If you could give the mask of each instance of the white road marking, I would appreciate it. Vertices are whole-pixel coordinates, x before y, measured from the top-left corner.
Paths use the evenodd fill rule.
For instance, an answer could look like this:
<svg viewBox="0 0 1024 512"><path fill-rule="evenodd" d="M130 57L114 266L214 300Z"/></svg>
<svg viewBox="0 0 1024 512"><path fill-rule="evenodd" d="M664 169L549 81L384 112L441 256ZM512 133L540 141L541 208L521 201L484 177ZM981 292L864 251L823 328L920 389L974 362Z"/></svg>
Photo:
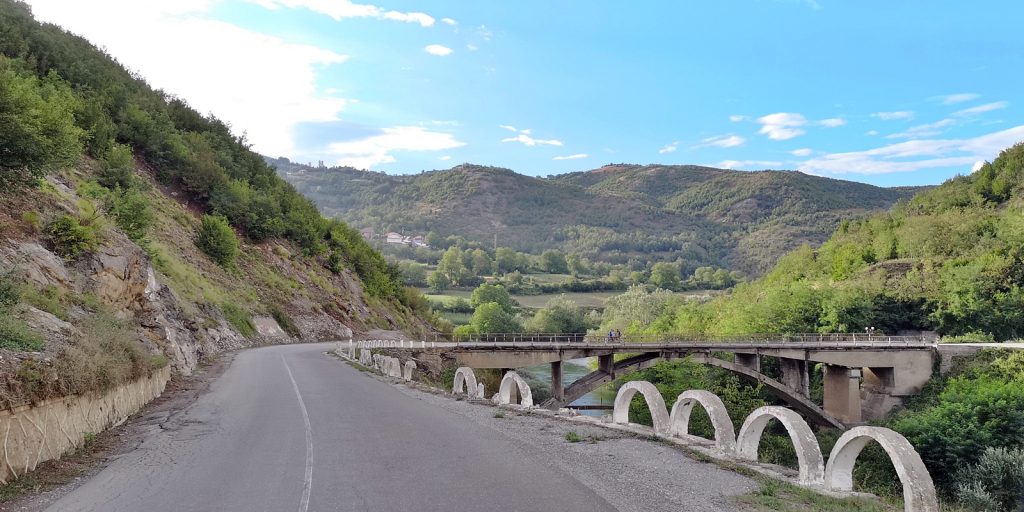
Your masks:
<svg viewBox="0 0 1024 512"><path fill-rule="evenodd" d="M282 354L281 359L284 364L296 395L302 413L305 429L306 447L305 475L302 496L299 507L299 512L307 512L308 510L312 483L313 461L313 445L311 429L311 425L306 406L288 363Z"/></svg>

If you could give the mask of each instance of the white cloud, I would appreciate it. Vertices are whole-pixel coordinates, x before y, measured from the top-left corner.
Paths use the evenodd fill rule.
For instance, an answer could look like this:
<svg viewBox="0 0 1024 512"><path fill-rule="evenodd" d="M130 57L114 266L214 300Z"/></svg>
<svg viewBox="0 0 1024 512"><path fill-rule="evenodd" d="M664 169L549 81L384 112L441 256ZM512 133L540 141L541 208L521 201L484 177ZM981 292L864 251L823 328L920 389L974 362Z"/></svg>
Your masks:
<svg viewBox="0 0 1024 512"><path fill-rule="evenodd" d="M972 174L976 172L982 168L986 162L983 160L978 160L973 164L971 168L971 172Z"/></svg>
<svg viewBox="0 0 1024 512"><path fill-rule="evenodd" d="M563 156L556 156L552 159L558 161L565 160L572 160L588 158L590 156L584 152L579 154L575 154Z"/></svg>
<svg viewBox="0 0 1024 512"><path fill-rule="evenodd" d="M388 10L369 4L358 4L348 0L247 0L250 2L271 10L275 10L282 7L291 9L302 8L328 16L337 21L348 18L373 18L415 23L419 24L424 27L431 27L435 21L433 17L421 12L403 12Z"/></svg>
<svg viewBox="0 0 1024 512"><path fill-rule="evenodd" d="M952 116L961 117L971 116L991 111L1003 109L1007 107L1009 103L1006 101L998 101L961 110L953 113Z"/></svg>
<svg viewBox="0 0 1024 512"><path fill-rule="evenodd" d="M782 162L774 161L750 160L745 160L741 161L737 160L725 160L717 164L717 167L728 169L755 168L773 168L782 166Z"/></svg>
<svg viewBox="0 0 1024 512"><path fill-rule="evenodd" d="M423 50L432 55L439 56L445 56L449 55L454 52L452 49L438 44L432 44L425 47Z"/></svg>
<svg viewBox="0 0 1024 512"><path fill-rule="evenodd" d="M813 150L809 148L802 148L791 151L792 155L800 157L805 157L811 155L813 152Z"/></svg>
<svg viewBox="0 0 1024 512"><path fill-rule="evenodd" d="M452 160L450 159L453 158L449 155L446 155L439 157L439 160L446 161Z"/></svg>
<svg viewBox="0 0 1024 512"><path fill-rule="evenodd" d="M441 19L441 22L451 26L457 25L457 21L451 18L446 17Z"/></svg>
<svg viewBox="0 0 1024 512"><path fill-rule="evenodd" d="M968 139L926 139L906 141L864 151L828 154L803 162L800 168L807 171L833 175L852 173L866 175L916 171L925 169L974 166L979 160L989 160L998 155L1000 151L1024 139L1024 124L1013 128Z"/></svg>
<svg viewBox="0 0 1024 512"><path fill-rule="evenodd" d="M830 128L838 127L847 124L846 120L842 118L829 118L817 122L822 126Z"/></svg>
<svg viewBox="0 0 1024 512"><path fill-rule="evenodd" d="M666 154L671 153L677 151L679 142L675 141L668 144L658 150L658 154Z"/></svg>
<svg viewBox="0 0 1024 512"><path fill-rule="evenodd" d="M870 136L875 136L879 135L879 132L876 130L869 130L869 131L865 133L865 135Z"/></svg>
<svg viewBox="0 0 1024 512"><path fill-rule="evenodd" d="M563 146L563 142L556 139L543 140L545 139L536 139L531 136L531 129L518 130L514 127L509 125L499 125L499 127L517 133L516 136L502 139L501 142L519 142L527 146L545 145L558 146Z"/></svg>
<svg viewBox="0 0 1024 512"><path fill-rule="evenodd" d="M940 100L943 104L955 104L973 100L978 98L981 96L979 94L971 93L959 93L957 94L952 94L940 96L939 95L936 99Z"/></svg>
<svg viewBox="0 0 1024 512"><path fill-rule="evenodd" d="M328 152L337 157L338 165L349 166L364 169L369 169L378 164L395 162L396 158L391 154L395 151L440 151L464 146L466 144L458 140L450 133L428 131L418 126L398 126L390 128L385 128L378 134L355 140L332 143L328 145Z"/></svg>
<svg viewBox="0 0 1024 512"><path fill-rule="evenodd" d="M477 30L477 34L485 41L490 41L493 36L493 32L484 25L481 25Z"/></svg>
<svg viewBox="0 0 1024 512"><path fill-rule="evenodd" d="M748 119L748 116L742 115L730 115L728 119L732 122L740 122Z"/></svg>
<svg viewBox="0 0 1024 512"><path fill-rule="evenodd" d="M292 128L301 123L336 121L342 108L351 101L320 90L317 85L318 71L324 67L345 62L347 56L310 45L289 43L280 39L244 29L226 22L204 19L204 14L213 2L204 0L169 0L140 2L136 0L98 0L86 2L72 2L61 0L32 0L31 5L38 20L59 24L103 47L122 64L136 71L155 87L185 99L199 112L211 112L231 125L235 134L247 133L248 140L256 150L269 155L292 155L295 148Z"/></svg>
<svg viewBox="0 0 1024 512"><path fill-rule="evenodd" d="M475 45L471 43L466 45L467 50L472 51L476 51L480 48Z"/></svg>
<svg viewBox="0 0 1024 512"><path fill-rule="evenodd" d="M736 135L731 134L727 135L716 136L703 139L702 143L694 147L707 147L711 146L724 148L728 148L740 146L746 142L746 138Z"/></svg>
<svg viewBox="0 0 1024 512"><path fill-rule="evenodd" d="M910 111L892 111L890 112L878 112L871 114L871 116L882 120L908 120L914 118L914 112Z"/></svg>
<svg viewBox="0 0 1024 512"><path fill-rule="evenodd" d="M946 128L951 127L957 123L954 119L946 118L936 122L913 126L905 131L888 135L885 137L890 139L901 138L910 138L929 137L938 135L944 132Z"/></svg>
<svg viewBox="0 0 1024 512"><path fill-rule="evenodd" d="M807 121L803 115L796 113L775 113L758 118L757 120L762 126L758 133L766 135L773 140L788 140L804 134L806 132L799 127L806 125Z"/></svg>

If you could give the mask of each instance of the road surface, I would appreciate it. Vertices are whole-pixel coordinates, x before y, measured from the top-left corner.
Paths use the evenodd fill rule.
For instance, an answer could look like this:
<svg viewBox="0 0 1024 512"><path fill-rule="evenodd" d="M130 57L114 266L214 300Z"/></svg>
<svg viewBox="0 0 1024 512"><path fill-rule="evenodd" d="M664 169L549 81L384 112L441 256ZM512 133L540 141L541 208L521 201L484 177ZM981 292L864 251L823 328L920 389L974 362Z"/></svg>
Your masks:
<svg viewBox="0 0 1024 512"><path fill-rule="evenodd" d="M418 511L496 511L729 510L734 508L726 495L752 491L754 485L743 477L686 458L666 446L610 433L607 442L568 444L557 420L527 417L496 419L492 408L447 399L384 382L324 354L334 345L309 344L260 348L239 353L229 369L193 404L168 419L136 449L117 458L106 468L47 508L55 512L203 512Z"/></svg>

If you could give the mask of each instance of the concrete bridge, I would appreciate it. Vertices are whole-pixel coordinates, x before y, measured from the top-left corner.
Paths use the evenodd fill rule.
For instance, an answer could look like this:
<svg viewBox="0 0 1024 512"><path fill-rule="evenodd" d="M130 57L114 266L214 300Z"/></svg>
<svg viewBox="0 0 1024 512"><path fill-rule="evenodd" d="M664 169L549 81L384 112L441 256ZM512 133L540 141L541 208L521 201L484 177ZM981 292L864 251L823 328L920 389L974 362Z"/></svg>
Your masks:
<svg viewBox="0 0 1024 512"><path fill-rule="evenodd" d="M552 397L541 405L553 409L564 407L596 388L630 372L650 367L659 361L689 357L698 362L722 368L763 385L764 389L818 425L840 428L880 417L902 402L904 397L918 394L932 376L937 347L936 340L927 337L885 336L861 334L824 335L754 335L723 337L638 337L608 338L601 336L553 334L547 335L494 334L429 342L433 348L453 351L460 366L509 370L544 364L551 364ZM565 360L597 357L597 369L567 386L562 385L562 366ZM823 364L823 404L811 400L809 387L813 365ZM778 380L761 372L764 358L777 358L781 371Z"/></svg>

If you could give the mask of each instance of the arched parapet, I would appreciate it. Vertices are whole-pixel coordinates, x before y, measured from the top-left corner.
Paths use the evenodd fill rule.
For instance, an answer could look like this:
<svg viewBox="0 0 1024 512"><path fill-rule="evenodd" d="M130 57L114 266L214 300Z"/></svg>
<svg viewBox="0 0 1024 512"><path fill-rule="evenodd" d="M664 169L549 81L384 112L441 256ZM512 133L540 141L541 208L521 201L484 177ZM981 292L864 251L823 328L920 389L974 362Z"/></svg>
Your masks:
<svg viewBox="0 0 1024 512"><path fill-rule="evenodd" d="M680 436L685 436L689 435L688 426L692 410L695 404L699 403L706 412L710 419L713 427L716 447L723 452L731 454L736 452L736 437L735 430L726 408L720 397L706 390L689 390L680 394L672 408L670 416L670 434Z"/></svg>
<svg viewBox="0 0 1024 512"><path fill-rule="evenodd" d="M478 392L478 383L472 368L466 367L459 367L455 373L453 383L452 394L458 394L465 393L474 399Z"/></svg>
<svg viewBox="0 0 1024 512"><path fill-rule="evenodd" d="M825 471L825 485L831 490L843 492L852 491L853 483L852 475L855 462L864 447L872 441L877 442L889 456L903 487L905 510L919 512L938 512L939 508L937 496L932 479L919 454L904 436L888 428L869 426L859 426L846 431L837 441L830 455Z"/></svg>
<svg viewBox="0 0 1024 512"><path fill-rule="evenodd" d="M526 381L514 371L509 371L504 375L500 384L498 393L495 396L495 401L499 404L510 404L513 385L517 388L520 399L520 404L524 407L533 407L532 393L531 389Z"/></svg>
<svg viewBox="0 0 1024 512"><path fill-rule="evenodd" d="M741 428L737 441L737 455L742 459L757 461L759 444L764 430L770 420L776 419L785 427L793 444L798 459L799 471L798 481L804 485L820 485L824 483L824 463L821 451L815 435L805 420L793 410L777 406L766 406L757 409L748 416Z"/></svg>
<svg viewBox="0 0 1024 512"><path fill-rule="evenodd" d="M409 360L404 364L404 368L403 379L408 382L412 380L413 371L417 368L416 364L413 360Z"/></svg>
<svg viewBox="0 0 1024 512"><path fill-rule="evenodd" d="M614 403L613 416L613 423L628 424L628 416L630 404L634 395L638 392L642 394L651 412L655 433L665 435L669 433L669 415L663 397L654 385L646 381L631 381L626 383L619 389Z"/></svg>

